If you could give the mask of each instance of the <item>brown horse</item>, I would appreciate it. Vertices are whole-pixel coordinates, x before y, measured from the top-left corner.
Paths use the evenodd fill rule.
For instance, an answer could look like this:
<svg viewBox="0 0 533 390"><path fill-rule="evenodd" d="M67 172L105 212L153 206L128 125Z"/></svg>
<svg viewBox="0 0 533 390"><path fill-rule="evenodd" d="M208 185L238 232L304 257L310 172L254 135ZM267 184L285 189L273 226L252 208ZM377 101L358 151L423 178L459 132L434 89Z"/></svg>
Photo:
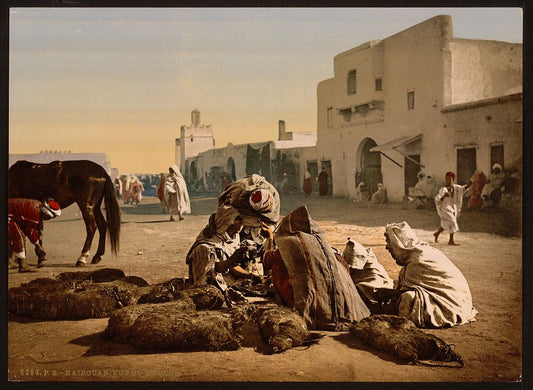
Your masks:
<svg viewBox="0 0 533 390"><path fill-rule="evenodd" d="M120 209L116 198L113 184L110 177L100 165L87 160L74 160L72 161L54 161L48 164L39 164L26 161L19 161L10 167L8 179L8 191L9 197L18 197L35 199L43 201L51 197L55 199L63 209L76 202L81 211L86 227L87 236L80 257L77 261L76 266L84 266L88 257L93 238L97 227L99 232L99 238L97 251L90 263L94 264L99 263L105 251L106 232L108 227L112 252L116 255L119 247L120 223L121 225ZM106 218L104 218L101 208L102 200L105 201ZM40 242L42 247L42 238Z"/></svg>

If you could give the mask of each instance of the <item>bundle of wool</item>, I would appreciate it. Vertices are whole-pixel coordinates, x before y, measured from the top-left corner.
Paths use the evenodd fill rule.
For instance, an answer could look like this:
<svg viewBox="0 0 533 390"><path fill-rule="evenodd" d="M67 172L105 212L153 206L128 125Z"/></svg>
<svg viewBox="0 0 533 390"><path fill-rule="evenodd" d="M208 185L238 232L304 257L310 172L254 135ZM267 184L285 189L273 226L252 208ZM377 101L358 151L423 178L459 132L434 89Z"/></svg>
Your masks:
<svg viewBox="0 0 533 390"><path fill-rule="evenodd" d="M176 282L176 279L153 286L148 293L144 295L139 299L139 303L159 303L190 298L195 304L197 310L213 310L220 309L224 302L224 297L221 291L212 285L196 286L189 284L181 284Z"/></svg>
<svg viewBox="0 0 533 390"><path fill-rule="evenodd" d="M463 367L462 357L453 351L452 347L443 340L436 336L425 332L420 329L410 320L403 317L392 315L381 314L371 316L351 325L350 330L350 334L365 343L395 356L401 361L412 363L420 363L425 364L424 360L431 362L435 362L452 363L450 364L439 364L454 367Z"/></svg>
<svg viewBox="0 0 533 390"><path fill-rule="evenodd" d="M70 283L81 282L87 280L91 280L96 283L107 282L113 281L122 278L126 276L123 271L119 269L107 268L92 271L70 272L61 273L57 277L58 280Z"/></svg>
<svg viewBox="0 0 533 390"><path fill-rule="evenodd" d="M240 348L233 323L233 319L230 314L219 311L207 311L195 312L194 304L190 298L158 304L146 304L125 308L114 313L109 320L105 335L113 341L126 342L141 350L152 352L179 351L207 351L234 350Z"/></svg>
<svg viewBox="0 0 533 390"><path fill-rule="evenodd" d="M31 318L53 320L99 318L107 317L114 311L119 308L136 303L141 293L141 289L136 285L122 279L101 283L95 283L90 280L85 280L78 282L52 279L48 278L39 278L18 287L8 289L8 312Z"/></svg>
<svg viewBox="0 0 533 390"><path fill-rule="evenodd" d="M273 304L258 306L251 310L251 318L256 322L258 326L264 341L269 344L272 353L279 353L291 348L303 345L308 345L316 341L322 336L317 333L313 333L309 332L306 322L300 314L294 310Z"/></svg>
<svg viewBox="0 0 533 390"><path fill-rule="evenodd" d="M130 329L140 315L146 313L169 310L167 311L196 312L193 300L187 299L181 300L168 303L163 303L156 305L143 304L133 305L117 310L113 313L111 315L108 321L108 325L104 332L104 336L111 341L122 343L129 343Z"/></svg>

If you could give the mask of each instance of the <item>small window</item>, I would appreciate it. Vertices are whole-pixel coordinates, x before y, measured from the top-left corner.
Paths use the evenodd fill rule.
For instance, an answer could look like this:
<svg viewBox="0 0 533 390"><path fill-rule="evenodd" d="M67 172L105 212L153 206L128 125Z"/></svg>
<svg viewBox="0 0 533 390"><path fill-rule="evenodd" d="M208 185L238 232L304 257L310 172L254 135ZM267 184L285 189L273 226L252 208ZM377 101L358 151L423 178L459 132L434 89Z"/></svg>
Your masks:
<svg viewBox="0 0 533 390"><path fill-rule="evenodd" d="M356 70L351 70L348 72L347 83L347 93L348 95L352 95L356 93Z"/></svg>
<svg viewBox="0 0 533 390"><path fill-rule="evenodd" d="M496 163L500 164L503 168L504 164L504 149L503 145L492 145L490 150L491 168Z"/></svg>
<svg viewBox="0 0 533 390"><path fill-rule="evenodd" d="M339 114L343 116L345 121L351 121L352 112L351 108L346 108L348 109L341 109L339 110Z"/></svg>
<svg viewBox="0 0 533 390"><path fill-rule="evenodd" d="M375 90L378 91L382 91L382 78L376 78L375 81Z"/></svg>
<svg viewBox="0 0 533 390"><path fill-rule="evenodd" d="M412 110L414 109L415 99L414 91L412 91L407 93L407 98L408 110Z"/></svg>
<svg viewBox="0 0 533 390"><path fill-rule="evenodd" d="M328 107L327 110L327 123L328 127L330 127L332 126L333 114L333 109L332 107Z"/></svg>

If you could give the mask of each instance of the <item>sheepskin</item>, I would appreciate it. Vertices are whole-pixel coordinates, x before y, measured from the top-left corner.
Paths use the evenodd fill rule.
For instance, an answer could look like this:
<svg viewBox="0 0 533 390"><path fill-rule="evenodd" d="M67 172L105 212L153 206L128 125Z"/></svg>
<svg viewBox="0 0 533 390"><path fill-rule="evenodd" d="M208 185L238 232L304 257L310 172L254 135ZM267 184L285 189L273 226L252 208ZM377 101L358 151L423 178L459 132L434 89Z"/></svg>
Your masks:
<svg viewBox="0 0 533 390"><path fill-rule="evenodd" d="M150 352L189 351L208 351L235 350L239 348L239 343L231 315L220 311L195 311L195 305L191 298L156 304L145 304L128 307L115 312L110 318L104 336L115 342L128 343L143 351Z"/></svg>
<svg viewBox="0 0 533 390"><path fill-rule="evenodd" d="M452 347L439 337L426 333L420 329L410 320L404 317L392 315L381 314L371 316L351 325L350 330L351 335L369 345L395 356L402 362L415 363L423 363L424 360L431 362L443 362L447 363L454 362L458 364L452 366L463 366L461 356L454 352Z"/></svg>

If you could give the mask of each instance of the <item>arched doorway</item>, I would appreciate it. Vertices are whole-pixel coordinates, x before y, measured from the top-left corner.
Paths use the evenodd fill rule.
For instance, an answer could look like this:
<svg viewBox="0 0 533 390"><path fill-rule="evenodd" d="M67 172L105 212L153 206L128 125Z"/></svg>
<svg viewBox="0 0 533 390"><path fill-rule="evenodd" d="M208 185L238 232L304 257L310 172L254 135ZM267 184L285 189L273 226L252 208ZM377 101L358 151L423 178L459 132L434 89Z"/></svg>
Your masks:
<svg viewBox="0 0 533 390"><path fill-rule="evenodd" d="M226 170L230 175L233 181L236 181L235 164L234 159L231 157L229 157L227 161L227 165Z"/></svg>
<svg viewBox="0 0 533 390"><path fill-rule="evenodd" d="M198 175L197 171L196 162L194 161L192 161L190 165L189 174L189 183L195 183L198 179Z"/></svg>
<svg viewBox="0 0 533 390"><path fill-rule="evenodd" d="M361 143L358 149L356 161L356 169L355 186L357 187L360 182L364 182L367 191L370 194L374 193L377 189L377 184L382 183L381 160L381 156L379 152L371 152L370 149L378 145L376 143L372 138L366 138Z"/></svg>

